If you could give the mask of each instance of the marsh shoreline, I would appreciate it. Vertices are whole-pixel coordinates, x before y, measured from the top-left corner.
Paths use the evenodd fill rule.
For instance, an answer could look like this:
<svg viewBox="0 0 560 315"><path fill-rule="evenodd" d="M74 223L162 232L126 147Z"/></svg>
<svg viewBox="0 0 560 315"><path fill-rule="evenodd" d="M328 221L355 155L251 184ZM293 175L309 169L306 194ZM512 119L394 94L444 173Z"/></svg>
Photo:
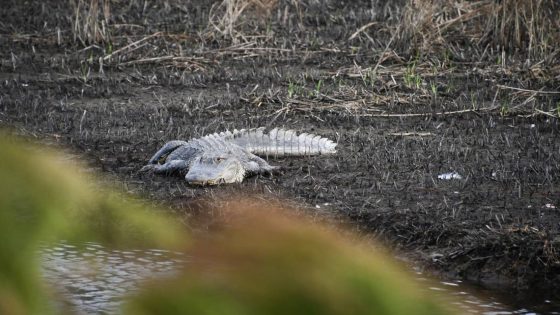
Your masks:
<svg viewBox="0 0 560 315"><path fill-rule="evenodd" d="M560 101L558 69L544 64L538 73L517 56L497 64L491 52L479 58L465 49L445 56L435 54L409 58L403 55L384 56L392 37L383 28L369 30L380 36L370 40L363 31L350 40L356 31L373 19L389 19L372 10L359 10L370 3L340 4L332 0L326 7L309 5L303 19L288 5L283 25L272 24L262 39L254 34L243 41L201 36L211 5L197 2L168 1L167 5L152 3L145 9L134 1L114 8L114 23L128 21L133 25L115 27L112 52L143 39L138 48L100 62L109 54L107 48L97 44L84 45L72 35L73 14L63 1L48 1L53 10L40 3L12 1L2 19L4 26L0 34L2 48L0 70L0 126L16 134L65 147L85 160L95 172L117 179L126 191L165 205L188 220L197 221L196 217L212 218L199 203L222 196L255 193L268 198L287 198L330 220L349 222L356 231L373 236L434 273L500 288L510 288L523 292L544 288L557 295L560 281L560 197L558 119L550 113ZM291 128L301 132L312 132L338 141L338 155L328 156L270 159L271 164L284 167L283 176L250 178L240 185L205 188L189 187L180 176L156 176L137 172L163 143L172 139L188 139L219 131L263 126ZM461 179L441 179L437 176L453 171L461 175ZM35 14L24 14L32 4Z"/></svg>

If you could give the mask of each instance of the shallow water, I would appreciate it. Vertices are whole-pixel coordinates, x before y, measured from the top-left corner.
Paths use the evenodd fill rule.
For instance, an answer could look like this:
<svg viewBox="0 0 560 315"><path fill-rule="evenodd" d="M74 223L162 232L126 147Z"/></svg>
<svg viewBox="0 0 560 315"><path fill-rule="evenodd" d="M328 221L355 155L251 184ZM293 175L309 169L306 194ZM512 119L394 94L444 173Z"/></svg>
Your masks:
<svg viewBox="0 0 560 315"><path fill-rule="evenodd" d="M435 281L426 277L420 272L416 272L416 280L425 284L424 288L429 291L444 303L451 303L458 309L466 314L500 315L515 314L560 314L560 303L546 298L522 297L514 297L505 293L487 289L473 285L464 283L460 280L446 281Z"/></svg>
<svg viewBox="0 0 560 315"><path fill-rule="evenodd" d="M79 247L65 243L61 243L54 247L46 247L42 249L42 271L46 281L56 289L60 296L59 307L70 307L79 314L118 314L119 308L126 296L134 293L142 282L152 279L172 276L187 258L182 254L157 249L141 250L113 250L94 243L87 243ZM416 272L416 280L424 284L424 288L432 293L444 303L452 303L466 314L500 315L505 314L560 314L560 303L545 298L534 300L514 300L496 292L482 289L465 284L460 281L434 281L426 277L420 272Z"/></svg>
<svg viewBox="0 0 560 315"><path fill-rule="evenodd" d="M57 247L42 248L42 272L48 283L53 286L61 297L60 307L69 307L73 309L79 314L113 314L117 313L122 302L126 296L135 293L142 281L171 276L177 271L179 264L183 262L185 257L180 254L157 249L141 250L113 250L94 243L87 243L79 247L61 242Z"/></svg>

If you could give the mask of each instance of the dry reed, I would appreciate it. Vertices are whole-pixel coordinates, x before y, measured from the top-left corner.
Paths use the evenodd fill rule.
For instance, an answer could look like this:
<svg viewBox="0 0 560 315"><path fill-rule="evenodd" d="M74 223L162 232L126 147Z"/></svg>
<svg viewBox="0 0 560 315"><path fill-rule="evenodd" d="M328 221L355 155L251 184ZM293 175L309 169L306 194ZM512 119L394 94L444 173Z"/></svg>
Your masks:
<svg viewBox="0 0 560 315"><path fill-rule="evenodd" d="M244 34L238 29L250 19L255 17L262 20L270 15L272 10L276 7L278 0L223 0L223 1L212 6L209 16L207 36L214 37L219 36L232 39L236 42L238 38Z"/></svg>
<svg viewBox="0 0 560 315"><path fill-rule="evenodd" d="M560 42L560 22L557 18L560 14L560 4L553 0L505 0L501 1L491 0L474 1L462 0L411 0L407 5L403 14L402 24L397 29L397 41L401 49L409 49L426 52L431 52L451 46L470 46L484 50L489 49L511 53L526 53L529 59L542 59L558 54L559 50L556 43Z"/></svg>
<svg viewBox="0 0 560 315"><path fill-rule="evenodd" d="M108 27L110 23L111 17L110 0L89 0L89 4L87 0L70 0L70 4L74 11L73 30L74 40L82 42L84 44L94 44L110 42L110 33Z"/></svg>

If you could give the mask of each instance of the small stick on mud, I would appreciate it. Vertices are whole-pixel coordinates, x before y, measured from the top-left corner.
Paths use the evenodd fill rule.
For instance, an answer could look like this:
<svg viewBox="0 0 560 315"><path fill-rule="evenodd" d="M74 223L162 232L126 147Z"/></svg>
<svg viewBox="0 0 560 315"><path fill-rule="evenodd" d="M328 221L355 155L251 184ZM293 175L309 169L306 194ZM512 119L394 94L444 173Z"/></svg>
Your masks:
<svg viewBox="0 0 560 315"><path fill-rule="evenodd" d="M549 91L533 90L525 89L521 88L513 87L502 85L496 85L498 88L515 90L517 91L534 93L543 94L560 94L560 91Z"/></svg>
<svg viewBox="0 0 560 315"><path fill-rule="evenodd" d="M401 118L412 117L419 117L440 116L444 116L460 114L474 112L472 113L476 113L482 111L490 111L496 109L496 107L486 107L488 108L473 109L469 109L454 111L445 112L429 113L421 113L399 114L389 114L391 113L385 114L361 114L358 116L375 117L397 117Z"/></svg>
<svg viewBox="0 0 560 315"><path fill-rule="evenodd" d="M155 32L157 33L152 34L141 39L137 41L123 47L104 57L103 58L104 62L110 59L118 54L131 48L132 47L136 46L141 43L155 37L161 36L164 33L160 32ZM137 48L132 48L133 51Z"/></svg>
<svg viewBox="0 0 560 315"><path fill-rule="evenodd" d="M355 32L350 36L348 40L352 40L353 39L362 32L368 28L376 24L378 24L378 22L371 22L364 25L361 27Z"/></svg>
<svg viewBox="0 0 560 315"><path fill-rule="evenodd" d="M386 135L393 136L405 137L410 136L417 136L422 137L433 136L434 134L430 132L396 132L394 133L389 133Z"/></svg>
<svg viewBox="0 0 560 315"><path fill-rule="evenodd" d="M201 57L187 57L165 56L157 57L134 60L119 64L123 66L130 65L139 64L160 63L168 61L175 63L181 63L185 66L190 66L193 68L200 70L205 70L203 63L208 61Z"/></svg>
<svg viewBox="0 0 560 315"><path fill-rule="evenodd" d="M87 112L87 110L84 110L82 116L80 120L79 129L80 136L82 133L82 129L83 123L85 119Z"/></svg>
<svg viewBox="0 0 560 315"><path fill-rule="evenodd" d="M387 44L385 48L379 57L378 61L377 62L372 71L375 75L377 72L377 70L380 65L385 59L383 58L386 53L389 49L391 44L392 44L398 33L399 28L400 29L400 25L399 27L394 33Z"/></svg>
<svg viewBox="0 0 560 315"><path fill-rule="evenodd" d="M535 112L539 114L545 115L550 117L557 118L557 119L560 118L559 116L555 115L550 112L543 111L539 109L534 109Z"/></svg>

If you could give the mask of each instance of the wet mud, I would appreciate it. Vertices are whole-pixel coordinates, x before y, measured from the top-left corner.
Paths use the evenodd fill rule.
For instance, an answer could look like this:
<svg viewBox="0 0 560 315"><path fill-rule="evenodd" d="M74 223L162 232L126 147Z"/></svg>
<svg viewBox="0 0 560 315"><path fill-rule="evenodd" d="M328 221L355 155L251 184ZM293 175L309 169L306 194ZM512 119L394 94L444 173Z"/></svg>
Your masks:
<svg viewBox="0 0 560 315"><path fill-rule="evenodd" d="M174 50L179 46L196 58L198 65L160 62L122 65L135 54L150 54L144 47L116 63L99 64L99 48L79 49L81 44L72 41L72 15L60 0L44 2L60 9L54 16L37 4L35 15L22 15L23 6L14 1L2 20L0 78L0 126L11 133L67 149L86 161L91 170L113 181L129 193L143 196L176 212L194 229L199 216L211 218L203 206L227 196L256 194L262 198L283 198L304 206L319 218L345 222L358 231L373 235L429 271L502 288L549 288L558 293L560 278L560 229L559 126L557 118L524 112L524 94L497 86L502 85L551 90L558 87L559 79L543 80L521 67L502 68L493 64L485 65L455 55L454 66L420 73L421 62L415 68L421 79L411 85L409 65L391 59L382 63L375 78L360 72L377 64L373 51L386 47L382 40L346 44L347 37L367 22L367 12L359 12L359 4L336 7L343 22L325 18L323 10L299 22L296 17L289 17L286 25L301 23L308 26L290 35L288 28L280 29L268 46L279 50L273 53L247 49L236 50L217 39L206 41L206 50L200 49L201 41L193 38L203 22L193 18L209 11L209 5L197 4L186 12L172 1L170 7L149 2L148 9L132 4L114 9L141 26L143 35L163 30L189 39L181 42L166 35L149 43L149 49ZM174 139L189 139L214 132L262 126L287 128L314 133L338 141L338 153L332 156L269 158L270 165L283 166L283 175L250 177L243 184L212 187L191 187L179 176L161 176L137 172L164 142ZM556 104L560 99L557 94L538 95L533 98L540 104ZM461 178L442 179L437 176L455 171ZM280 39L294 40L294 47L286 48ZM351 46L363 44L356 52ZM62 43L56 29L62 30Z"/></svg>

